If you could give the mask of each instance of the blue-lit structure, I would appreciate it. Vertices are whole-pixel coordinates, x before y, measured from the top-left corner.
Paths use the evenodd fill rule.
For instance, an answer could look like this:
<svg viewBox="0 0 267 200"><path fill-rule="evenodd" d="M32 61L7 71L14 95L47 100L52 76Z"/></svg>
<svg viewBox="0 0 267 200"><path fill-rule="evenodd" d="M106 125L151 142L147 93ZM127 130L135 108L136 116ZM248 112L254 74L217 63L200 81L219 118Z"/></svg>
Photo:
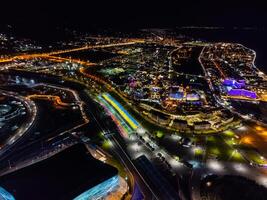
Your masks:
<svg viewBox="0 0 267 200"><path fill-rule="evenodd" d="M228 95L231 96L240 96L248 98L255 99L257 98L257 94L255 92L243 89L230 89L232 90L228 91Z"/></svg>
<svg viewBox="0 0 267 200"><path fill-rule="evenodd" d="M82 197L90 196L86 199L102 199L100 198L90 198L93 197L98 197L105 194L105 192L111 191L118 183L118 171L117 169L98 160L93 157L88 153L88 149L81 143L77 143L46 159L15 171L1 176L0 181L0 200L45 200L74 199L79 196ZM7 191L13 195L13 197L6 192ZM81 196L85 191L89 192Z"/></svg>
<svg viewBox="0 0 267 200"><path fill-rule="evenodd" d="M86 200L91 199L89 200L97 199L101 199L104 197L110 192L114 191L115 188L118 187L119 183L119 176L115 176L97 185L85 192L73 199L74 200Z"/></svg>
<svg viewBox="0 0 267 200"><path fill-rule="evenodd" d="M0 200L15 200L15 199L9 192L4 189L5 188L0 187Z"/></svg>
<svg viewBox="0 0 267 200"><path fill-rule="evenodd" d="M184 96L184 93L182 92L178 92L180 91L176 92L170 93L169 97L173 99L181 100Z"/></svg>
<svg viewBox="0 0 267 200"><path fill-rule="evenodd" d="M245 80L241 80L237 81L233 79L226 79L223 81L223 85L225 86L229 86L233 88L238 88L238 89L246 87L245 86Z"/></svg>

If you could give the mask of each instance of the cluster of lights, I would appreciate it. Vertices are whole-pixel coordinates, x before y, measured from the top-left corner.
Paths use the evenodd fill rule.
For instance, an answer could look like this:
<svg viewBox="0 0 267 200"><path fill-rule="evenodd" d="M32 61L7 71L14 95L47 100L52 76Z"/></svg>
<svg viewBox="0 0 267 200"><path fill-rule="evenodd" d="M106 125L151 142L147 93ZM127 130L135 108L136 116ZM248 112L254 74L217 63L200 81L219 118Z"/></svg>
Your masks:
<svg viewBox="0 0 267 200"><path fill-rule="evenodd" d="M219 162L215 160L209 160L207 163L208 168L210 168L210 169L215 171L218 172L222 171L223 169L223 165Z"/></svg>

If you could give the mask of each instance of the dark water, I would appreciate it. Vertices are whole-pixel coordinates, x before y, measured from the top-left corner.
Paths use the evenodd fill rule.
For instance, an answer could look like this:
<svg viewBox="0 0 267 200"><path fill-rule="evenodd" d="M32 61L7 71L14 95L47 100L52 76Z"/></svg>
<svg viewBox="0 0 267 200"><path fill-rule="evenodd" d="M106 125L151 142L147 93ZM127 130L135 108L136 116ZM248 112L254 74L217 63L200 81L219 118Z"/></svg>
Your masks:
<svg viewBox="0 0 267 200"><path fill-rule="evenodd" d="M70 58L85 60L89 60L91 62L99 62L103 60L111 58L116 56L117 55L107 51L102 51L96 50L98 51L88 50L82 50L84 51L72 52L67 53L59 54L59 56L67 58L72 57Z"/></svg>
<svg viewBox="0 0 267 200"><path fill-rule="evenodd" d="M207 29L177 29L176 32L196 39L200 39L205 41L216 42L233 42L240 43L251 49L255 50L257 54L256 60L255 62L256 66L265 72L267 72L267 30L262 28L263 29Z"/></svg>

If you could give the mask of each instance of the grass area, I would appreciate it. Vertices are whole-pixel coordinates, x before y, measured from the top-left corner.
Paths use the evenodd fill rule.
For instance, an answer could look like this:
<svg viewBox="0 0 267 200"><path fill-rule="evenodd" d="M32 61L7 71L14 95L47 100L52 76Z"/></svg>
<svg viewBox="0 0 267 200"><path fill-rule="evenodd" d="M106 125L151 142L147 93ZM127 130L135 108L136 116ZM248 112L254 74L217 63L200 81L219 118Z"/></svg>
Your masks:
<svg viewBox="0 0 267 200"><path fill-rule="evenodd" d="M250 161L256 164L263 165L267 164L267 160L258 153L258 152L250 150L251 151L246 151L244 152L244 156Z"/></svg>
<svg viewBox="0 0 267 200"><path fill-rule="evenodd" d="M193 147L194 157L194 159L201 161L202 161L205 156L205 148L201 147Z"/></svg>
<svg viewBox="0 0 267 200"><path fill-rule="evenodd" d="M225 139L225 141L228 145L232 146L236 146L234 145L238 144L239 141L237 139L233 138L227 138L229 139Z"/></svg>
<svg viewBox="0 0 267 200"><path fill-rule="evenodd" d="M163 138L164 134L162 131L157 131L156 133L156 137L160 139L161 138Z"/></svg>
<svg viewBox="0 0 267 200"><path fill-rule="evenodd" d="M235 135L235 133L231 130L227 130L223 132L224 135L230 137L234 137Z"/></svg>
<svg viewBox="0 0 267 200"><path fill-rule="evenodd" d="M239 163L243 162L247 162L246 161L243 157L238 151L232 150L230 159L228 160L230 161L239 162Z"/></svg>
<svg viewBox="0 0 267 200"><path fill-rule="evenodd" d="M108 140L104 140L101 147L105 150L109 150L112 146L112 143Z"/></svg>
<svg viewBox="0 0 267 200"><path fill-rule="evenodd" d="M195 148L194 151L195 156L202 156L204 152L204 150L200 148Z"/></svg>
<svg viewBox="0 0 267 200"><path fill-rule="evenodd" d="M237 141L230 139L227 140L227 144L222 137L218 136L208 136L206 139L206 159L209 158L217 158L218 160L227 161L241 162L245 162L245 161L240 153L230 146L235 142ZM228 143L229 141L229 145Z"/></svg>

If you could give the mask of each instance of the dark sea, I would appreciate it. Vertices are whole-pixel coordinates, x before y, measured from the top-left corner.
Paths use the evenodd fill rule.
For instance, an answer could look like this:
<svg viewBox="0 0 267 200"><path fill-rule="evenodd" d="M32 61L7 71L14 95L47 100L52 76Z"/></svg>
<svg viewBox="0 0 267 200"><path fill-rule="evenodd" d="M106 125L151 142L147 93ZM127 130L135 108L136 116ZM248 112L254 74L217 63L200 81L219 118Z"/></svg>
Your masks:
<svg viewBox="0 0 267 200"><path fill-rule="evenodd" d="M263 28L258 29L260 28L236 29L198 29L194 28L189 29L185 29L177 28L176 32L193 38L211 42L234 42L243 44L243 45L256 51L256 56L255 65L260 69L266 73L267 73L267 30Z"/></svg>

